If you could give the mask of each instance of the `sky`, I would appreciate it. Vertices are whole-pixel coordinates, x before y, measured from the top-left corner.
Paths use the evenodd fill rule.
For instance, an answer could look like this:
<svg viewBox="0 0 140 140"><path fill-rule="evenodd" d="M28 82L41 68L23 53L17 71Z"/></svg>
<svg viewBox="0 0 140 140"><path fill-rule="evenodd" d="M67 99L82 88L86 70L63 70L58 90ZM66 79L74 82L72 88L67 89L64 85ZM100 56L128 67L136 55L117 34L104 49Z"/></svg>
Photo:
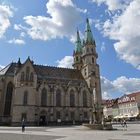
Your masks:
<svg viewBox="0 0 140 140"><path fill-rule="evenodd" d="M96 48L98 55L98 63L100 66L101 84L103 99L109 99L119 97L125 94L140 91L140 16L140 0L23 0L0 0L0 67L2 68L12 62L17 62L19 57L24 63L28 56L35 61L33 62L37 64L72 68L73 58L73 52L77 28L80 32L81 39L83 39L85 27L86 18L89 18L93 36L96 42Z"/></svg>

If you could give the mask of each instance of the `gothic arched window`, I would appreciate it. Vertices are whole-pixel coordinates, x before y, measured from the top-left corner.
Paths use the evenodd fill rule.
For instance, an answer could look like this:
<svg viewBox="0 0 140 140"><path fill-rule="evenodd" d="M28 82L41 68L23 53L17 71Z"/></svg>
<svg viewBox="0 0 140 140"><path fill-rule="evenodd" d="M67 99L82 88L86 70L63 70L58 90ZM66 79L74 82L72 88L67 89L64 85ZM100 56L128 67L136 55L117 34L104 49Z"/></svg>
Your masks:
<svg viewBox="0 0 140 140"><path fill-rule="evenodd" d="M23 97L23 105L27 105L28 101L28 93L29 92L25 91Z"/></svg>
<svg viewBox="0 0 140 140"><path fill-rule="evenodd" d="M92 56L92 62L94 65L95 61L94 58Z"/></svg>
<svg viewBox="0 0 140 140"><path fill-rule="evenodd" d="M21 79L19 80L24 81L24 77L25 75L23 71L21 74Z"/></svg>
<svg viewBox="0 0 140 140"><path fill-rule="evenodd" d="M26 67L26 81L29 81L29 79L30 67L28 67L30 66Z"/></svg>
<svg viewBox="0 0 140 140"><path fill-rule="evenodd" d="M87 54L89 52L89 48L87 48Z"/></svg>
<svg viewBox="0 0 140 140"><path fill-rule="evenodd" d="M46 106L47 104L47 92L46 88L43 88L41 94L41 106Z"/></svg>
<svg viewBox="0 0 140 140"><path fill-rule="evenodd" d="M61 93L60 89L57 89L56 94L56 106L61 106Z"/></svg>
<svg viewBox="0 0 140 140"><path fill-rule="evenodd" d="M13 89L13 85L10 81L7 86L6 94L5 101L4 115L6 116L10 116L11 109L12 97Z"/></svg>
<svg viewBox="0 0 140 140"><path fill-rule="evenodd" d="M31 72L30 77L30 81L33 82L34 81L33 72Z"/></svg>
<svg viewBox="0 0 140 140"><path fill-rule="evenodd" d="M59 119L61 118L61 114L60 111L57 111L56 114L56 118Z"/></svg>
<svg viewBox="0 0 140 140"><path fill-rule="evenodd" d="M85 90L83 93L83 106L86 107L87 107L87 94Z"/></svg>
<svg viewBox="0 0 140 140"><path fill-rule="evenodd" d="M70 105L71 107L75 106L75 98L74 91L72 89L70 92Z"/></svg>
<svg viewBox="0 0 140 140"><path fill-rule="evenodd" d="M78 61L78 55L76 58L76 61Z"/></svg>
<svg viewBox="0 0 140 140"><path fill-rule="evenodd" d="M75 112L73 110L71 113L70 111L71 120L75 120Z"/></svg>

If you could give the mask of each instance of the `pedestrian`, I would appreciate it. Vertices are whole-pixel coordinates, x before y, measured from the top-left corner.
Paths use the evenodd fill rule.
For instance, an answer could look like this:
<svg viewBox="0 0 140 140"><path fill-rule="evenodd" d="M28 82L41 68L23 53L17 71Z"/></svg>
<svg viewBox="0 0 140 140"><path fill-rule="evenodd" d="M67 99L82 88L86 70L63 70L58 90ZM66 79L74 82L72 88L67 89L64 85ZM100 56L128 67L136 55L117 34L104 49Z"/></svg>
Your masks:
<svg viewBox="0 0 140 140"><path fill-rule="evenodd" d="M25 130L25 119L23 117L22 122L22 132L26 131Z"/></svg>
<svg viewBox="0 0 140 140"><path fill-rule="evenodd" d="M123 123L124 128L127 128L127 124L125 119L124 118Z"/></svg>

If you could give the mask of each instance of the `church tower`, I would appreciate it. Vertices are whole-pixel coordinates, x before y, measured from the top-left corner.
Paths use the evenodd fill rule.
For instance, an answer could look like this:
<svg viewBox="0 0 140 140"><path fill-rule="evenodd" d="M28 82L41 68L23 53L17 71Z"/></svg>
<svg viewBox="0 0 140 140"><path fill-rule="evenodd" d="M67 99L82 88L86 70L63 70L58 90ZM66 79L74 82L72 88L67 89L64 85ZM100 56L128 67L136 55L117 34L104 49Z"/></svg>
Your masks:
<svg viewBox="0 0 140 140"><path fill-rule="evenodd" d="M75 44L75 49L73 53L74 61L73 67L76 69L81 70L82 66L82 58L81 60L82 52L82 48L81 41L78 29L77 32L77 38Z"/></svg>
<svg viewBox="0 0 140 140"><path fill-rule="evenodd" d="M101 105L102 101L101 91L100 78L99 66L97 63L98 54L97 54L96 50L96 46L95 41L93 37L89 22L89 20L87 17L86 21L86 25L84 37L83 42L82 52L80 47L79 51L78 50L78 41L79 43L81 47L81 45L80 39L79 42L78 39L80 38L79 35L79 33L76 43L76 50L74 50L79 52L79 53L75 54L74 57L74 68L81 70L81 72L84 78L87 83L88 87L93 95L93 107L94 111L93 116L93 120L97 122L95 123L101 124L102 118L102 109ZM80 62L80 63L76 63L76 59L77 60L80 60ZM75 57L79 57L77 59ZM80 68L78 67L79 65L80 67Z"/></svg>

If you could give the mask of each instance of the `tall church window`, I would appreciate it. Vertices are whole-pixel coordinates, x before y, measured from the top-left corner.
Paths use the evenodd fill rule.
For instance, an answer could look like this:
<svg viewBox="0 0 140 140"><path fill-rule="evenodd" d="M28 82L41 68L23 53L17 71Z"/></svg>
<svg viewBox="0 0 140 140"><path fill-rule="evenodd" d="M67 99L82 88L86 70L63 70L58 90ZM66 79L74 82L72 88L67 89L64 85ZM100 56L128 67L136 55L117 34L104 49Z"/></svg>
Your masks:
<svg viewBox="0 0 140 140"><path fill-rule="evenodd" d="M46 88L43 88L41 94L41 106L46 106L47 104L47 92Z"/></svg>
<svg viewBox="0 0 140 140"><path fill-rule="evenodd" d="M85 77L87 74L86 68L84 69Z"/></svg>
<svg viewBox="0 0 140 140"><path fill-rule="evenodd" d="M24 81L24 77L25 75L23 71L21 74L21 81Z"/></svg>
<svg viewBox="0 0 140 140"><path fill-rule="evenodd" d="M84 119L88 119L88 115L87 112L84 112Z"/></svg>
<svg viewBox="0 0 140 140"><path fill-rule="evenodd" d="M75 112L73 110L70 114L71 118L71 120L74 120L75 118Z"/></svg>
<svg viewBox="0 0 140 140"><path fill-rule="evenodd" d="M87 107L87 94L85 90L83 93L83 106L86 107Z"/></svg>
<svg viewBox="0 0 140 140"><path fill-rule="evenodd" d="M23 105L27 105L28 101L28 93L29 92L25 91L23 97Z"/></svg>
<svg viewBox="0 0 140 140"><path fill-rule="evenodd" d="M92 62L94 65L95 62L93 56L92 58Z"/></svg>
<svg viewBox="0 0 140 140"><path fill-rule="evenodd" d="M56 106L61 106L61 93L60 89L57 89L56 94Z"/></svg>
<svg viewBox="0 0 140 140"><path fill-rule="evenodd" d="M78 61L78 55L76 58L76 61Z"/></svg>
<svg viewBox="0 0 140 140"><path fill-rule="evenodd" d="M31 72L30 77L30 81L33 82L34 81L33 72Z"/></svg>
<svg viewBox="0 0 140 140"><path fill-rule="evenodd" d="M87 48L87 54L89 52L89 48Z"/></svg>
<svg viewBox="0 0 140 140"><path fill-rule="evenodd" d="M74 91L72 89L70 92L70 105L71 107L75 106L75 98Z"/></svg>
<svg viewBox="0 0 140 140"><path fill-rule="evenodd" d="M56 114L56 118L58 119L62 118L61 117L60 111L57 111Z"/></svg>
<svg viewBox="0 0 140 140"><path fill-rule="evenodd" d="M7 86L6 94L5 101L4 115L6 116L10 116L11 109L12 97L13 89L13 85L10 81Z"/></svg>
<svg viewBox="0 0 140 140"><path fill-rule="evenodd" d="M21 122L24 118L25 121L27 121L27 114L26 113L22 113L21 116Z"/></svg>
<svg viewBox="0 0 140 140"><path fill-rule="evenodd" d="M26 67L26 81L29 81L29 79L30 67Z"/></svg>

